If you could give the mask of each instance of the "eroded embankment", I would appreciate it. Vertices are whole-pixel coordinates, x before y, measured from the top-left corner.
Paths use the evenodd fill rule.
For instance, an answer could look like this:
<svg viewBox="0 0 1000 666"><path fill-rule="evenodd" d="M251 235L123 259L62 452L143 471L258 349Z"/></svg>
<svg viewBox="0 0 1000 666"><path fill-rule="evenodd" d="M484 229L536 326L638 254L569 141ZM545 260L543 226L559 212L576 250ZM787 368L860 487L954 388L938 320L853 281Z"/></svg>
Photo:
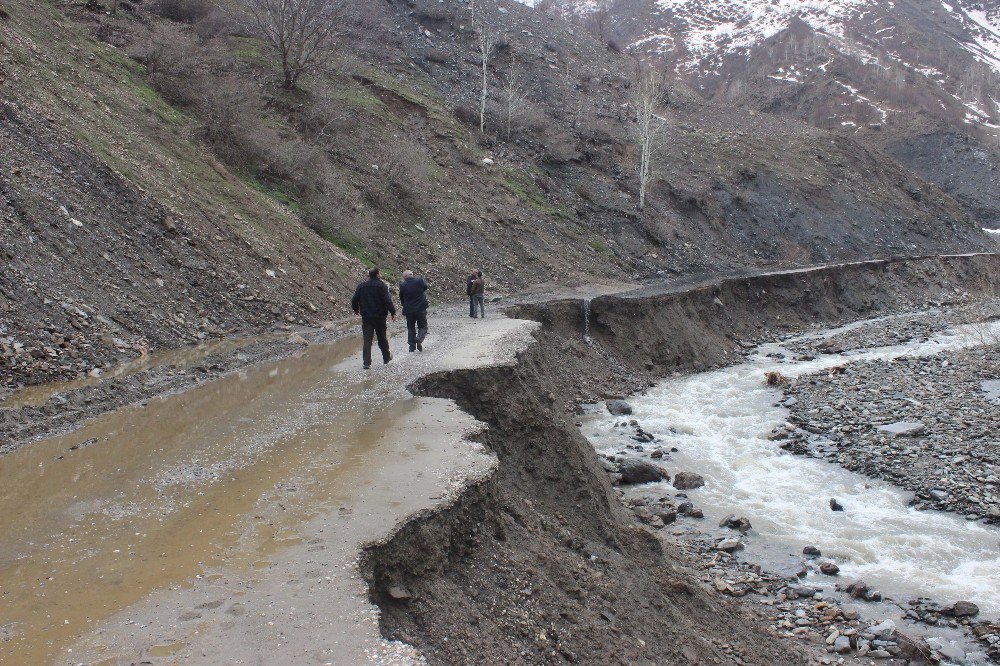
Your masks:
<svg viewBox="0 0 1000 666"><path fill-rule="evenodd" d="M387 542L367 549L364 565L373 600L381 606L383 634L416 645L432 663L497 663L575 660L621 663L797 663L805 658L767 636L759 620L697 586L679 554L635 527L618 503L588 441L579 434L571 415L576 397L630 393L643 387L652 374L723 365L734 360L749 339L819 321L841 320L924 303L996 296L1000 291L1000 262L995 255L875 262L729 280L687 291L601 297L591 302L592 347L582 340L582 302L575 300L512 308L514 314L543 322L536 344L520 356L517 366L445 373L429 376L413 386L417 393L451 398L490 427L484 441L500 458L496 475L471 489L451 508L408 522Z"/></svg>

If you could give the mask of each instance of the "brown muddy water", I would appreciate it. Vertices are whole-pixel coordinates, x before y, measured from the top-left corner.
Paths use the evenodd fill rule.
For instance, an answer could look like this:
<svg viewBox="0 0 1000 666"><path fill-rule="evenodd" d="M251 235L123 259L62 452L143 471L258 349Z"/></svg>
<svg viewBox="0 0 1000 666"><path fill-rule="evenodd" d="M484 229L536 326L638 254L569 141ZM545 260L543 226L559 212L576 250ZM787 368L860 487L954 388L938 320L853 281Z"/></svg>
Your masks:
<svg viewBox="0 0 1000 666"><path fill-rule="evenodd" d="M264 335L255 337L231 338L222 339L182 348L158 351L151 354L145 354L105 370L94 376L89 375L65 381L54 382L25 387L5 396L0 396L0 408L39 407L57 394L94 386L107 379L123 379L152 368L167 367L186 369L197 365L213 354L228 354L255 343L281 339L280 335Z"/></svg>
<svg viewBox="0 0 1000 666"><path fill-rule="evenodd" d="M367 373L354 369L357 341L351 338L333 344L311 346L292 358L235 373L192 390L98 417L74 432L27 446L0 459L0 664L33 664L65 659L71 643L102 620L157 590L181 585L215 566L253 569L290 541L293 525L337 501L339 480L349 478L353 465L383 438L385 430L406 417L406 404L386 399L386 390L368 390L386 382L380 368ZM258 508L270 493L290 479L299 479L297 491L315 498L282 512L282 520L261 519Z"/></svg>

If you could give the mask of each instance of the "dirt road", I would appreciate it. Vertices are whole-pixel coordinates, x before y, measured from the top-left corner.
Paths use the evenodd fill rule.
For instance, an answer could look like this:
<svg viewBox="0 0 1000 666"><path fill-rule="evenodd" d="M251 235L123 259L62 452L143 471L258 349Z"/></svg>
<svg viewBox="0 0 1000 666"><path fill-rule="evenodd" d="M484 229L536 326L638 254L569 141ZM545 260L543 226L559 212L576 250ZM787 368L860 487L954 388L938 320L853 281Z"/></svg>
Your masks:
<svg viewBox="0 0 1000 666"><path fill-rule="evenodd" d="M185 663L362 663L409 660L411 649L381 640L376 617L354 563L364 543L385 539L403 516L447 502L456 490L492 468L495 460L467 438L481 425L446 400L413 397L405 388L410 381L432 372L508 362L526 345L535 324L498 317L479 321L457 314L431 315L432 331L423 353L407 353L404 335L393 338L394 362L363 372L356 338L309 346L293 358L252 367L189 391L97 417L72 433L24 447L0 459L0 584L5 602L0 614L0 663Z"/></svg>

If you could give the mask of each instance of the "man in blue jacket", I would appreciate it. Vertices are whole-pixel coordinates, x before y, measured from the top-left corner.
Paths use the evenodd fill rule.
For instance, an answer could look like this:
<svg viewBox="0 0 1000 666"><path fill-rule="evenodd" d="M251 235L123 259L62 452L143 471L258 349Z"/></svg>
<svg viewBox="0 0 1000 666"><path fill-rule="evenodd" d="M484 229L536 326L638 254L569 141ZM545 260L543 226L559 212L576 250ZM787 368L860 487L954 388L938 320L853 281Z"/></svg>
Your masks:
<svg viewBox="0 0 1000 666"><path fill-rule="evenodd" d="M413 271L407 270L403 272L403 279L399 286L399 294L402 307L402 313L406 318L408 337L409 351L422 350L422 344L428 331L427 310L429 306L426 294L428 286L425 280L421 277L414 276Z"/></svg>
<svg viewBox="0 0 1000 666"><path fill-rule="evenodd" d="M392 359L387 334L387 315L395 321L396 311L387 285L380 277L380 270L376 267L369 270L369 279L358 285L351 302L352 310L362 318L363 345L363 367L368 370L371 365L371 348L374 336L378 338L378 345L383 357L383 363L388 364Z"/></svg>

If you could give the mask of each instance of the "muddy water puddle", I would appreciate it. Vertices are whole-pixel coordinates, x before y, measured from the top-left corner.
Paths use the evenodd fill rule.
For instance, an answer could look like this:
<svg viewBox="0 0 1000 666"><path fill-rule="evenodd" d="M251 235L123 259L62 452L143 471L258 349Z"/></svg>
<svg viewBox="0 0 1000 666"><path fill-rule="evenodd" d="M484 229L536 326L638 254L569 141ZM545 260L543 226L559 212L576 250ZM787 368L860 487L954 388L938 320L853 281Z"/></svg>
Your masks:
<svg viewBox="0 0 1000 666"><path fill-rule="evenodd" d="M391 400L377 373L345 372L345 359L356 354L357 340L349 339L334 344L310 346L296 357L239 372L184 393L98 417L72 433L27 446L0 459L0 627L5 627L0 642L0 664L46 663L65 656L66 646L97 623L158 589L179 585L210 568L266 566L269 556L298 541L292 526L317 512L337 505L338 487L378 444L388 426L406 417L408 405Z"/></svg>
<svg viewBox="0 0 1000 666"><path fill-rule="evenodd" d="M143 371L158 367L171 367L181 369L190 368L202 362L211 355L231 353L255 343L279 339L277 335L238 338L226 338L183 348L159 351L151 354L143 354L138 357L115 366L102 372L96 376L86 376L74 379L31 386L17 390L5 397L0 395L0 408L38 407L44 404L55 395L94 386L108 379L123 379Z"/></svg>

